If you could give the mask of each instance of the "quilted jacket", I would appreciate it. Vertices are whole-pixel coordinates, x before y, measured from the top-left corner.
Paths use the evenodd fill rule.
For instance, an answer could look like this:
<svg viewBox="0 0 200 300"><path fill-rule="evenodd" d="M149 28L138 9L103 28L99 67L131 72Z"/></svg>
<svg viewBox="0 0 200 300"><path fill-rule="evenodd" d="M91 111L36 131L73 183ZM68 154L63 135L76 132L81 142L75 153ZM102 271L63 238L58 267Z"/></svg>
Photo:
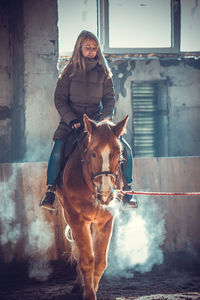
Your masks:
<svg viewBox="0 0 200 300"><path fill-rule="evenodd" d="M65 74L59 78L55 92L54 99L55 105L61 117L59 125L54 135L54 140L57 139L65 140L71 130L69 125L71 121L78 119L81 121L84 113L86 113L90 118L98 120L99 117L103 118L112 115L115 104L113 81L104 71L103 67L99 63L97 59L90 59L86 58L86 71L84 72L77 71L73 77L69 77L72 72L72 65L70 66Z"/></svg>

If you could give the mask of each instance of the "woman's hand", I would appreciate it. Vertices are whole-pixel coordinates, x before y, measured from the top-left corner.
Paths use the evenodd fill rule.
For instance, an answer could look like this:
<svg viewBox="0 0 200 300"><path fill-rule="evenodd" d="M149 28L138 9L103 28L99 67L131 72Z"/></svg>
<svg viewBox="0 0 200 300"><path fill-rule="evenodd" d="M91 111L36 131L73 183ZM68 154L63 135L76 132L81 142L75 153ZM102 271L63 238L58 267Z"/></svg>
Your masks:
<svg viewBox="0 0 200 300"><path fill-rule="evenodd" d="M72 129L76 129L75 130L81 127L81 123L76 123L72 125Z"/></svg>
<svg viewBox="0 0 200 300"><path fill-rule="evenodd" d="M81 123L79 119L74 119L76 120L72 120L69 125L70 125L71 128L75 130L77 130L81 127Z"/></svg>

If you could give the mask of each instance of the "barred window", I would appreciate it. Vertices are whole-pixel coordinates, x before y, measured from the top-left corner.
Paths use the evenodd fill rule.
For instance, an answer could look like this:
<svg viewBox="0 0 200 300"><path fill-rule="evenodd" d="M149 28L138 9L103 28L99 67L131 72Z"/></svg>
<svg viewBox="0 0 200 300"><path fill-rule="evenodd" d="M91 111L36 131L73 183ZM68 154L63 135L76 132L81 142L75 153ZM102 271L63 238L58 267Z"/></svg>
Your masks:
<svg viewBox="0 0 200 300"><path fill-rule="evenodd" d="M134 157L149 157L167 156L167 110L166 91L167 83L164 81L153 81L149 82L132 82L131 86L132 92L132 99L133 121L132 128L133 126L133 151Z"/></svg>

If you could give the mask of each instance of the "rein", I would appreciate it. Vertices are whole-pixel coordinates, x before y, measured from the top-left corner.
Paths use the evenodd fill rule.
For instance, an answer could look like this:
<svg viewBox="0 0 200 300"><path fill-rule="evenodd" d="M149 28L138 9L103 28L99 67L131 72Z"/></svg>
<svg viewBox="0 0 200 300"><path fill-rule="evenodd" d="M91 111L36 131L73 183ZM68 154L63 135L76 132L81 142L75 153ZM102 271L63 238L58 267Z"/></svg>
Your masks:
<svg viewBox="0 0 200 300"><path fill-rule="evenodd" d="M80 152L81 156L81 161L82 165L83 165L85 161L82 150L81 149L81 148L79 140L76 129L74 129L75 138Z"/></svg>

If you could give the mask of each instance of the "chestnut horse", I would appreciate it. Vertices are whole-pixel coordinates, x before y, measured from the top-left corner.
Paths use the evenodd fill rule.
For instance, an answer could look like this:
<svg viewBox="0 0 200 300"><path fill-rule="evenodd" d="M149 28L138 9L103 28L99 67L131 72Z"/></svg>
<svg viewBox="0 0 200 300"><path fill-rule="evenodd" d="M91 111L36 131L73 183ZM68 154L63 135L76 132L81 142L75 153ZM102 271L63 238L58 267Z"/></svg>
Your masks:
<svg viewBox="0 0 200 300"><path fill-rule="evenodd" d="M112 234L113 222L113 216L108 209L109 203L114 197L113 193L116 188L121 190L122 186L121 170L120 163L122 159L122 146L119 138L125 131L128 116L116 124L109 121L102 121L97 124L85 115L83 118L86 133L83 141L79 143L74 152L69 159L66 165L63 176L63 186L61 191L60 189L61 205L63 206L64 216L68 225L70 226L73 240L77 250L77 277L75 283L74 289L81 291L84 300L95 300L99 282L102 275L106 267L108 246Z"/></svg>

